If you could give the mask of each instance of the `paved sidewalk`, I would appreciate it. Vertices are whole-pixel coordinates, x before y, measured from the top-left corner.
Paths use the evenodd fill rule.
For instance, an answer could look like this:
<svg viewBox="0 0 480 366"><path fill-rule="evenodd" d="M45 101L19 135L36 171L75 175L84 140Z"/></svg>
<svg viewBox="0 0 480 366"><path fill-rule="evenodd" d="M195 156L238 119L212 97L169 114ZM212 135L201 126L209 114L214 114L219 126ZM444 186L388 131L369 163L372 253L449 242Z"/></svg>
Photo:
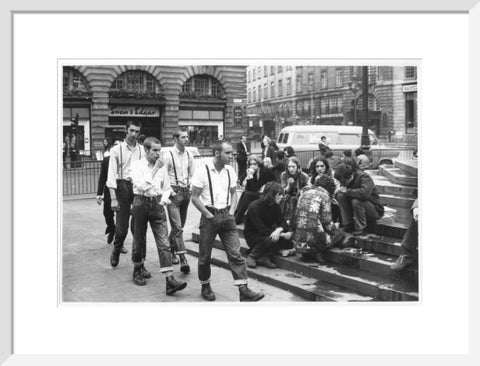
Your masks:
<svg viewBox="0 0 480 366"><path fill-rule="evenodd" d="M165 291L165 280L159 271L159 265L158 256L151 230L147 235L147 254L146 267L152 274L152 278L147 280L147 286L138 286L133 283L132 278L133 267L130 259L132 238L129 232L125 244L129 252L121 256L119 264L116 269L111 267L109 261L112 246L106 243L105 224L102 212L102 206L98 206L93 197L75 200L71 199L63 200L63 301L71 302L205 302L200 296L200 286L197 275L197 259L192 256L187 256L191 266L191 273L187 276L179 271L179 266L175 265L175 278L189 282L187 288L172 296L166 296ZM216 294L217 302L229 302L238 301L238 291L234 285L230 271L212 265L212 287ZM261 301L280 302L305 301L301 298L288 292L255 280L249 279L249 285L253 290L265 292L266 297ZM184 236L185 240L190 240L192 230L198 227L200 215L197 209L190 205Z"/></svg>

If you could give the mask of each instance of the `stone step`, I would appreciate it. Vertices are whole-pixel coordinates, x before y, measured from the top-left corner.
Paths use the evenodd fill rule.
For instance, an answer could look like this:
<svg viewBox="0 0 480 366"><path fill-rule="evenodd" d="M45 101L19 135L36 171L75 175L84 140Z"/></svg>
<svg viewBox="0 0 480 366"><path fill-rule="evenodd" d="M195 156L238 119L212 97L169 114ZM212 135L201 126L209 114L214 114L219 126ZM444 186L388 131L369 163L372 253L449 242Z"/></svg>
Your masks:
<svg viewBox="0 0 480 366"><path fill-rule="evenodd" d="M380 194L392 195L400 197L417 197L417 188L393 183L386 177L381 175L373 175L372 178L374 182L379 193Z"/></svg>
<svg viewBox="0 0 480 366"><path fill-rule="evenodd" d="M363 249L367 251L372 252L384 254L398 257L402 254L401 239L383 236L373 235L369 235L367 236L362 236L356 237L356 240L354 242L354 247Z"/></svg>
<svg viewBox="0 0 480 366"><path fill-rule="evenodd" d="M323 265L306 262L299 257L301 256L285 257L276 256L273 261L279 268L288 271L347 289L349 291L373 298L377 301L418 301L418 284L407 281L402 278L395 278L373 274L361 269L352 267L348 264L337 264L331 263ZM241 249L242 254L246 255L247 246L244 239L240 237ZM219 240L215 240L214 247L217 249L223 250L222 244ZM199 237L197 232L192 233L192 241L198 243Z"/></svg>
<svg viewBox="0 0 480 366"><path fill-rule="evenodd" d="M394 159L393 162L395 167L396 167L409 174L413 176L418 177L418 160L412 160L414 159L406 160Z"/></svg>
<svg viewBox="0 0 480 366"><path fill-rule="evenodd" d="M312 301L333 301L337 302L366 301L373 301L374 299L369 296L364 296L332 284L323 282L322 281L279 268L273 269L268 269L260 266L256 268L247 268L248 277L255 279L302 297L307 300ZM212 264L219 266L226 269L230 269L225 252L221 249L213 248L212 253ZM191 242L185 242L186 248L188 253L198 257L198 244Z"/></svg>
<svg viewBox="0 0 480 366"><path fill-rule="evenodd" d="M408 210L410 210L415 200L415 198L409 197L405 197L389 194L382 194L384 193L380 194L380 199L383 204L393 208L405 208Z"/></svg>
<svg viewBox="0 0 480 366"><path fill-rule="evenodd" d="M392 165L384 165L379 168L380 174L388 178L391 182L396 184L410 186L417 187L418 183L417 177L409 174L405 172L398 168L396 168Z"/></svg>

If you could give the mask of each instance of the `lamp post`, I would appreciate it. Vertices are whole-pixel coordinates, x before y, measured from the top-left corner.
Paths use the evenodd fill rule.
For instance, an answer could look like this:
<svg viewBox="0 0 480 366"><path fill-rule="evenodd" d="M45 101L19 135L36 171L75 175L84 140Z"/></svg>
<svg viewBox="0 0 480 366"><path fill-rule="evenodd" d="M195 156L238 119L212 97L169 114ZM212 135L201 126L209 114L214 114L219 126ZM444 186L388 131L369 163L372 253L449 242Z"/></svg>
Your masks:
<svg viewBox="0 0 480 366"><path fill-rule="evenodd" d="M354 125L357 125L357 102L358 96L357 98L357 93L361 88L361 84L362 84L358 79L356 74L354 73L351 81L347 82L350 90L354 95L354 102L353 117L353 121Z"/></svg>
<svg viewBox="0 0 480 366"><path fill-rule="evenodd" d="M362 69L363 99L362 104L362 127L361 148L364 150L370 150L370 141L368 133L368 124L369 120L368 115L368 66L363 66Z"/></svg>

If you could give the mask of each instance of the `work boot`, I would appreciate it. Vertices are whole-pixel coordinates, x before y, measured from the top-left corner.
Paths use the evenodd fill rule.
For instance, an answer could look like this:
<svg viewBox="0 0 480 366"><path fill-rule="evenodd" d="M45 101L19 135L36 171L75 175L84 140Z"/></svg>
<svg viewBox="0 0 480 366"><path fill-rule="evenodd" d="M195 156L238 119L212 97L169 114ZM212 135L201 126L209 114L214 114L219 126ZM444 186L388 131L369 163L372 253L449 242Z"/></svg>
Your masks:
<svg viewBox="0 0 480 366"><path fill-rule="evenodd" d="M136 285L142 286L146 285L146 282L142 275L142 271L141 268L134 268L133 276L133 280Z"/></svg>
<svg viewBox="0 0 480 366"><path fill-rule="evenodd" d="M114 236L115 233L113 232L109 232L107 238L107 243L110 244L113 242Z"/></svg>
<svg viewBox="0 0 480 366"><path fill-rule="evenodd" d="M256 293L250 289L249 289L247 285L240 285L239 288L239 293L240 301L243 302L255 302L260 300L265 296L264 294L260 292Z"/></svg>
<svg viewBox="0 0 480 366"><path fill-rule="evenodd" d="M171 249L171 260L172 264L179 264L179 260L175 253L175 251L173 247Z"/></svg>
<svg viewBox="0 0 480 366"><path fill-rule="evenodd" d="M187 286L187 283L182 281L177 281L173 276L168 276L166 279L166 294L169 295L173 295L174 293L183 289Z"/></svg>
<svg viewBox="0 0 480 366"><path fill-rule="evenodd" d="M144 265L142 265L141 270L140 269L143 278L151 278L151 273L147 270L146 269Z"/></svg>
<svg viewBox="0 0 480 366"><path fill-rule="evenodd" d="M411 255L407 254L402 254L404 255L400 255L397 260L390 268L395 271L401 270L405 268L407 266L414 263L415 262L415 258Z"/></svg>
<svg viewBox="0 0 480 366"><path fill-rule="evenodd" d="M248 268L255 268L257 267L257 263L255 258L249 255L248 255L246 259L246 264Z"/></svg>
<svg viewBox="0 0 480 366"><path fill-rule="evenodd" d="M110 258L110 263L112 267L116 267L118 265L119 261L119 257L120 253L114 250L111 255Z"/></svg>
<svg viewBox="0 0 480 366"><path fill-rule="evenodd" d="M272 269L274 269L278 267L269 259L271 258L265 257L261 257L256 261L257 263L257 265L266 267Z"/></svg>
<svg viewBox="0 0 480 366"><path fill-rule="evenodd" d="M190 267L188 262L184 254L181 254L179 255L180 259L180 270L185 274L189 274L190 272Z"/></svg>
<svg viewBox="0 0 480 366"><path fill-rule="evenodd" d="M124 254L128 253L128 251L123 245L121 249L120 248L120 253Z"/></svg>
<svg viewBox="0 0 480 366"><path fill-rule="evenodd" d="M214 301L215 299L215 294L212 289L209 282L206 284L202 284L201 293L202 296L205 300L210 301Z"/></svg>

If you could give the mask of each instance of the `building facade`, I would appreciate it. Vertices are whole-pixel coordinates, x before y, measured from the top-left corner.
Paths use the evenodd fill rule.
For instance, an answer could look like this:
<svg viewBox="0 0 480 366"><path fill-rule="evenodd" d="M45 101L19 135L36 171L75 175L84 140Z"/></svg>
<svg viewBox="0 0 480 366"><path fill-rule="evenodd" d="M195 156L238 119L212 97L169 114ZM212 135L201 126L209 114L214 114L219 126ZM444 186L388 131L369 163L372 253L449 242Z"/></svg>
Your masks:
<svg viewBox="0 0 480 366"><path fill-rule="evenodd" d="M256 136L265 134L275 138L281 128L295 124L327 124L350 125L361 124L362 96L362 67L354 66L269 65L252 65L247 67L247 113L249 130ZM404 142L416 145L418 120L417 103L417 68L413 66L368 66L369 127L381 138Z"/></svg>
<svg viewBox="0 0 480 366"><path fill-rule="evenodd" d="M142 134L159 138L164 145L172 145L172 133L180 126L186 127L189 133L191 144L200 147L210 147L211 142L223 136L228 136L236 140L244 133L247 121L245 117L246 105L246 66L197 65L193 66L133 65L105 66L73 65L63 67L63 136L64 146L74 146L80 155L94 156L95 152L103 150L103 140L107 137L111 139L124 138L126 121L132 119L142 122Z"/></svg>

